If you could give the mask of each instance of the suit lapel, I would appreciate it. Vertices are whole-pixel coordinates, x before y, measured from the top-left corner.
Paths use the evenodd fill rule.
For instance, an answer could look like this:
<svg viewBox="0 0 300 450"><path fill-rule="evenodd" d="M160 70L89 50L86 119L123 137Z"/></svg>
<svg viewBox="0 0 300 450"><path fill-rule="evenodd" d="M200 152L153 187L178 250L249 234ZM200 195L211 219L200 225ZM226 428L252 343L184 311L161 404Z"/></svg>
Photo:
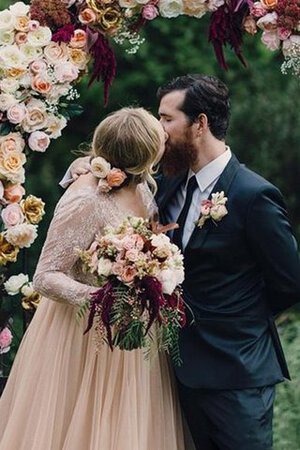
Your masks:
<svg viewBox="0 0 300 450"><path fill-rule="evenodd" d="M213 189L209 197L210 200L213 193L224 191L226 197L228 195L229 189L232 182L240 166L240 164L236 157L233 154L232 156ZM188 247L196 243L198 248L202 246L209 232L214 225L210 219L204 224L203 228L195 227L185 249L185 252L188 248Z"/></svg>

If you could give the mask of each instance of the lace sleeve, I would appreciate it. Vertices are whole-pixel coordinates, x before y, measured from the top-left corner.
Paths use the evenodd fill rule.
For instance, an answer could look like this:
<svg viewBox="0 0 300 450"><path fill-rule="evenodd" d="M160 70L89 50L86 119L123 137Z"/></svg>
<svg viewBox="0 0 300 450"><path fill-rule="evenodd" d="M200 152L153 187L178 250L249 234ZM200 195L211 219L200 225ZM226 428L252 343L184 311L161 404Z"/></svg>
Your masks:
<svg viewBox="0 0 300 450"><path fill-rule="evenodd" d="M70 275L71 270L78 259L74 250L77 246L85 250L89 246L100 227L99 200L95 192L89 187L79 189L72 189L74 184L61 199L56 208L53 219L50 225L47 236L36 270L33 280L33 284L35 289L44 296L53 300L60 302L65 302L74 305L79 305L88 297L89 293L96 289L95 287L81 283L73 279Z"/></svg>

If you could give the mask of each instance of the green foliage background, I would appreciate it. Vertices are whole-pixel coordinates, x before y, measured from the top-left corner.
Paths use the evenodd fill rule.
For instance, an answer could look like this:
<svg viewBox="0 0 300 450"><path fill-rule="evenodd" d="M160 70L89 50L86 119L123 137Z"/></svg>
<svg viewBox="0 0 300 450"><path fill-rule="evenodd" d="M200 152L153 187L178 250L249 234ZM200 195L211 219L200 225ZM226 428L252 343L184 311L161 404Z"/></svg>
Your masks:
<svg viewBox="0 0 300 450"><path fill-rule="evenodd" d="M245 69L229 49L226 53L231 70L223 72L217 65L212 48L207 41L208 20L204 18L200 20L184 17L176 19L159 19L148 24L144 31L146 41L136 55L127 55L123 49L117 48L118 74L111 90L108 108L103 107L102 85L96 85L88 89L86 78L79 87L84 113L79 117L71 120L62 137L54 141L45 154L34 154L27 165L26 191L43 198L46 203L46 216L39 228L39 237L28 253L29 271L32 275L56 202L63 192L58 183L82 142L88 142L97 123L109 112L129 104L141 105L156 113L157 107L155 93L159 85L176 76L188 73L205 73L217 76L229 85L232 101L232 119L227 142L240 160L278 186L285 196L292 224L299 242L300 234L300 208L299 191L300 169L300 108L299 81L290 76L283 76L280 71L281 56L265 49L258 36L245 38L244 53L249 65ZM294 381L279 386L275 412L275 450L300 450L300 350L300 322L296 315L280 327ZM18 333L22 334L19 305L11 298L12 305L17 317L15 323ZM21 261L13 267L16 274L22 269ZM0 10L11 4L4 0L0 0ZM16 342L12 355L18 346Z"/></svg>

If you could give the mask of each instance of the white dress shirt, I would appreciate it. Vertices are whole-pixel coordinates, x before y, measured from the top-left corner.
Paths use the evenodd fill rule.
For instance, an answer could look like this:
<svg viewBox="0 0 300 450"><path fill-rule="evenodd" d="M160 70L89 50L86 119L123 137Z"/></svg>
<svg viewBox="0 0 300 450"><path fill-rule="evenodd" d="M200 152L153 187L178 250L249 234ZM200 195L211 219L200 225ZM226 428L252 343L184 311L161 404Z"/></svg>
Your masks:
<svg viewBox="0 0 300 450"><path fill-rule="evenodd" d="M201 205L202 201L208 198L223 171L231 158L232 154L230 148L226 146L226 151L201 169L196 174L191 170L189 170L188 176L186 181L177 192L175 196L169 201L169 205L166 213L168 222L176 222L183 207L186 195L187 187L189 179L195 174L198 185L194 192L191 204L184 227L182 241L183 249L185 248L195 227L195 223L199 218Z"/></svg>

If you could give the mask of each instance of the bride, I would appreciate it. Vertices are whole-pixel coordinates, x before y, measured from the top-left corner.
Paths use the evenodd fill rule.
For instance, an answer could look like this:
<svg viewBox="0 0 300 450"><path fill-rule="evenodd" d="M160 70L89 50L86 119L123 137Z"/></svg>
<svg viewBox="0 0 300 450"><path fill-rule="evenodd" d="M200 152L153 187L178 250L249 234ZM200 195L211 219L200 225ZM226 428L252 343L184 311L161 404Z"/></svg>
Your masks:
<svg viewBox="0 0 300 450"><path fill-rule="evenodd" d="M105 344L97 353L92 331L83 336L86 323L76 322L76 310L96 288L90 275L84 274L74 248L87 249L93 240L94 236L107 225L117 226L127 215L149 218L155 211L153 196L147 185L155 185L152 175L154 167L162 156L164 149L165 136L162 126L152 115L142 108L123 108L104 119L95 130L92 145L92 157L101 156L114 167L123 170L127 176L123 184L107 193L99 192L97 178L91 173L79 177L67 190L58 203L34 276L34 286L44 297L24 337L14 363L6 388L0 401L0 450L184 450L181 416L167 355L161 354L150 363L144 359L143 350L123 351L116 349L112 352Z"/></svg>

